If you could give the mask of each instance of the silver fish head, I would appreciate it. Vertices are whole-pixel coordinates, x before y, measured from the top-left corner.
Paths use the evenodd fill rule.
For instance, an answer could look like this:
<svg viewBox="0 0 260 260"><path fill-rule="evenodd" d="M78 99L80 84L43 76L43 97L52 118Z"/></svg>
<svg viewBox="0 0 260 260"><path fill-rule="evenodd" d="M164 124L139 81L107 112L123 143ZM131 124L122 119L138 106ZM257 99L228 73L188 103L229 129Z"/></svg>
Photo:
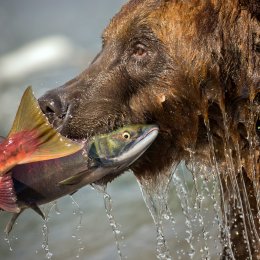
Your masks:
<svg viewBox="0 0 260 260"><path fill-rule="evenodd" d="M98 135L94 137L89 150L89 156L99 162L102 167L109 166L119 166L126 167L131 164L136 160L144 153L157 137L159 129L156 125L143 125L128 125L108 134Z"/></svg>

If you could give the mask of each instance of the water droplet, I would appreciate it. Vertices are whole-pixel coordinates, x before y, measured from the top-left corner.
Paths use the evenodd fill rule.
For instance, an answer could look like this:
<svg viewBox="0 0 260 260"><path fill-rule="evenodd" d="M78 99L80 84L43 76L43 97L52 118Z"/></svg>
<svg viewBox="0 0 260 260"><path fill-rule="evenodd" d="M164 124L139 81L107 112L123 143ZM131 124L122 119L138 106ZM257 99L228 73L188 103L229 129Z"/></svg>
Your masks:
<svg viewBox="0 0 260 260"><path fill-rule="evenodd" d="M169 184L171 180L172 174L170 171L168 175L162 175L159 182L153 181L155 180L139 179L138 183L141 190L144 200L156 226L157 234L156 241L157 239L157 244L156 248L157 258L161 260L166 260L164 259L170 260L171 257L167 242L166 243L162 222L163 218L170 219L170 211L167 204L168 196L168 192Z"/></svg>
<svg viewBox="0 0 260 260"><path fill-rule="evenodd" d="M112 213L112 201L111 197L106 191L106 185L100 185L92 184L93 188L103 195L104 203L105 208L107 217L108 217L109 223L112 229L114 236L116 244L118 254L120 258L121 259L125 259L125 257L122 252L121 247L120 240L124 239L123 238L123 236L120 236L122 232L121 233L119 225L116 221L113 214Z"/></svg>
<svg viewBox="0 0 260 260"><path fill-rule="evenodd" d="M48 252L46 255L47 260L48 259L51 259L53 255L51 252Z"/></svg>
<svg viewBox="0 0 260 260"><path fill-rule="evenodd" d="M71 195L72 204L75 208L76 207L73 211L73 215L75 215L79 216L79 222L77 226L76 227L76 234L73 234L72 237L74 239L76 239L78 248L77 249L77 253L76 258L79 258L82 250L82 241L80 236L80 232L82 228L82 221L84 212L81 209L79 205Z"/></svg>
<svg viewBox="0 0 260 260"><path fill-rule="evenodd" d="M7 243L9 247L9 251L13 251L13 249L11 245L11 242L8 235L6 235L4 239L6 243Z"/></svg>

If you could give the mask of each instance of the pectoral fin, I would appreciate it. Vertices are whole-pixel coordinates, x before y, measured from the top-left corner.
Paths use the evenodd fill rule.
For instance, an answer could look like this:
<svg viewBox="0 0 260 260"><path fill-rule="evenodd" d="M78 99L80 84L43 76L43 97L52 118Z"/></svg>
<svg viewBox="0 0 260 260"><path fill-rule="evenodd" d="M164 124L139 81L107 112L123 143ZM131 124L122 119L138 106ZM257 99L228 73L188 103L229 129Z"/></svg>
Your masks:
<svg viewBox="0 0 260 260"><path fill-rule="evenodd" d="M20 215L25 209L25 208L21 209L20 212L16 213L15 214L14 212L11 218L7 224L4 231L7 235L10 233L17 219ZM45 215L44 214L39 207L35 204L31 205L28 205L28 207L29 207L33 210L44 219L45 219Z"/></svg>
<svg viewBox="0 0 260 260"><path fill-rule="evenodd" d="M42 112L36 99L33 94L31 87L28 87L24 93L19 107L11 130L8 137L20 132L27 131L35 133L34 136L37 140L38 145L36 150L29 156L23 160L19 162L19 164L53 159L63 157L74 153L78 151L83 148L83 144L76 143L69 139L64 137L57 132L52 126L49 122L47 118Z"/></svg>
<svg viewBox="0 0 260 260"><path fill-rule="evenodd" d="M81 182L81 181L84 177L86 175L86 171L79 173L62 181L57 184L60 185L75 185Z"/></svg>
<svg viewBox="0 0 260 260"><path fill-rule="evenodd" d="M19 213L14 213L9 221L6 226L4 232L8 235L11 231L15 222L19 216L24 210L23 208Z"/></svg>
<svg viewBox="0 0 260 260"><path fill-rule="evenodd" d="M39 208L40 207L35 204L28 206L33 210L39 215L41 216L43 220L45 220L45 216L41 209Z"/></svg>

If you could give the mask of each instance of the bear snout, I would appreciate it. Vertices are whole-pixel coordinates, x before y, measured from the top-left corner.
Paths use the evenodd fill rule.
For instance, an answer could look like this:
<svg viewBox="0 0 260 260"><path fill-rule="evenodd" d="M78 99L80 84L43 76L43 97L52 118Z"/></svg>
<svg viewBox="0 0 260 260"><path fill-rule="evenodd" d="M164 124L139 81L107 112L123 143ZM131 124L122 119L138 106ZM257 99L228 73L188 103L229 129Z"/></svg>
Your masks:
<svg viewBox="0 0 260 260"><path fill-rule="evenodd" d="M61 95L59 92L54 89L54 90L47 92L46 94L39 98L38 102L40 107L42 111L46 116L51 124L56 128L59 129L59 128L63 123L65 119L68 112L69 105Z"/></svg>

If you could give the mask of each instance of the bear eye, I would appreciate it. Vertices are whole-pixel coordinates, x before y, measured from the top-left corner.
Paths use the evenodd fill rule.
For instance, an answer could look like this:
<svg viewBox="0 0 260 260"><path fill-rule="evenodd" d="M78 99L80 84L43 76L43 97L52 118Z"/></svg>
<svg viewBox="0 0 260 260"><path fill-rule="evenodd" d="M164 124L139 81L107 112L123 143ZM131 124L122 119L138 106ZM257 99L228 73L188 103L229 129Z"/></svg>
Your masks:
<svg viewBox="0 0 260 260"><path fill-rule="evenodd" d="M139 43L139 44L136 45L133 52L133 56L140 59L141 58L145 57L147 55L147 51L144 45Z"/></svg>
<svg viewBox="0 0 260 260"><path fill-rule="evenodd" d="M122 135L122 136L125 140L129 140L131 136L129 132L125 131Z"/></svg>

